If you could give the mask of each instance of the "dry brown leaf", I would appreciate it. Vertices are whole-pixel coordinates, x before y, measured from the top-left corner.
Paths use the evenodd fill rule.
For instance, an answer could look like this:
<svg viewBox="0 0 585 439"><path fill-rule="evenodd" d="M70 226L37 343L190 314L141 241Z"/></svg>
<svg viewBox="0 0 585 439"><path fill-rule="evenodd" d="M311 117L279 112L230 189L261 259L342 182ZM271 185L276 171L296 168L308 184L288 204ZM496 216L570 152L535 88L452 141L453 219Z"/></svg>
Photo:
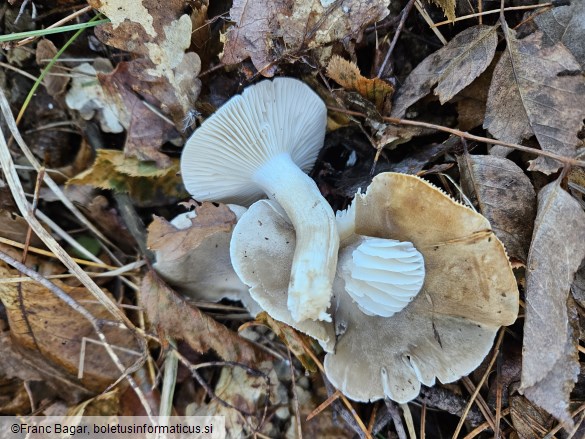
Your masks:
<svg viewBox="0 0 585 439"><path fill-rule="evenodd" d="M238 439L252 436L255 432L273 436L270 432L273 427L271 421L265 419L263 424L259 424L263 416L265 403L270 406L286 403L286 392L280 383L274 369L274 365L270 362L264 361L253 367L259 373L251 373L240 367L226 367L222 368L215 390L216 396L236 408L227 407L215 399L206 404L196 408L194 403L187 408L187 414L197 416L225 416L226 434L226 439ZM247 416L243 413L255 414L255 416Z"/></svg>
<svg viewBox="0 0 585 439"><path fill-rule="evenodd" d="M314 48L337 41L360 40L364 29L371 24L387 16L390 0L373 0L366 2L359 0L343 0L339 1L321 0L308 0L301 2L289 0L265 0L250 2L246 0L235 0L230 11L230 16L235 23L226 33L222 62L226 64L238 63L250 57L255 67L265 76L273 76L275 71L273 64L283 56L285 51L290 54L301 49Z"/></svg>
<svg viewBox="0 0 585 439"><path fill-rule="evenodd" d="M311 357L307 354L306 349L311 346L312 342L311 338L297 331L292 327L274 319L265 311L264 311L256 316L256 321L262 323L271 329L272 332L282 341L295 357L299 360L306 371L312 374L317 372L317 366Z"/></svg>
<svg viewBox="0 0 585 439"><path fill-rule="evenodd" d="M577 135L585 118L585 106L582 99L585 94L585 77L579 73L580 66L570 52L560 43L550 46L543 45L543 32L536 32L521 40L517 39L515 31L507 28L503 30L507 36L507 47L494 71L493 80L490 88L484 125L495 138L506 142L517 143L534 135L543 150L569 157L575 156L580 142ZM559 169L560 163L545 157L539 157L531 162L529 170L536 170L549 174Z"/></svg>
<svg viewBox="0 0 585 439"><path fill-rule="evenodd" d="M168 167L159 168L155 162L142 161L132 157L126 157L122 151L101 149L97 151L96 159L91 167L68 181L67 185L88 185L104 189L108 189L123 193L129 193L135 203L140 206L152 206L167 204L174 199L177 200L186 196L182 182L178 174L179 164L177 159L169 159L170 163Z"/></svg>
<svg viewBox="0 0 585 439"><path fill-rule="evenodd" d="M494 55L497 44L497 27L478 25L465 30L457 35L445 46L423 60L410 74L401 88L397 91L391 116L398 117L403 117L409 107L430 92L432 87L436 85L434 94L438 96L442 104L448 101L480 75L489 66Z"/></svg>
<svg viewBox="0 0 585 439"><path fill-rule="evenodd" d="M530 401L521 395L516 394L510 397L510 413L513 425L518 435L519 439L533 439L539 437L544 437L550 430L554 423L554 418L537 406L533 405Z"/></svg>
<svg viewBox="0 0 585 439"><path fill-rule="evenodd" d="M356 91L365 98L374 103L378 111L385 114L389 113L391 103L391 99L394 89L392 85L379 78L368 79L361 75L358 67L355 63L348 61L335 54L331 59L327 67L327 75L348 91Z"/></svg>
<svg viewBox="0 0 585 439"><path fill-rule="evenodd" d="M182 127L183 119L193 107L201 88L201 82L197 77L201 67L199 56L193 52L186 52L191 44L192 23L190 17L183 13L185 5L184 0L169 0L162 8L158 0L145 0L129 2L125 0L89 0L89 4L107 16L112 21L97 28L95 33L103 43L143 56L137 60L130 62L132 74L140 81L145 83L139 90L146 96L153 96L160 102L161 108L171 116L177 127Z"/></svg>
<svg viewBox="0 0 585 439"><path fill-rule="evenodd" d="M21 243L25 243L29 226L26 220L19 215L14 214L4 209L0 209L0 237L12 240ZM36 234L32 233L31 238L30 245L36 247L44 247L43 242L38 238Z"/></svg>
<svg viewBox="0 0 585 439"><path fill-rule="evenodd" d="M532 236L533 223L536 213L536 195L529 178L524 173L515 163L507 159L493 156L466 155L459 156L458 161L461 177L461 183L465 192L479 208L480 212L488 219L496 235L503 243L509 256L520 260L525 263L528 255L528 250Z"/></svg>
<svg viewBox="0 0 585 439"><path fill-rule="evenodd" d="M205 353L212 349L220 357L227 361L234 361L246 364L254 364L263 357L252 344L188 303L167 286L154 272L150 271L144 277L141 288L141 302L151 323L171 337L185 341L191 348L200 353Z"/></svg>
<svg viewBox="0 0 585 439"><path fill-rule="evenodd" d="M74 394L83 395L102 391L122 374L108 356L105 349L101 343L91 343L98 340L91 323L45 288L34 282L0 284L0 298L7 311L13 345L27 360L27 367L33 368L56 386L66 386L71 392L71 398L75 398ZM97 319L110 320L111 316L101 305L96 303L92 295L84 287L71 287L55 279L54 283L77 302L84 302L83 306ZM129 331L114 326L104 325L103 330L111 346L136 351L138 347ZM138 358L124 351L117 351L122 363L129 367ZM81 379L77 378L83 339L87 339L83 356L83 365L84 373ZM16 271L0 267L2 278L19 275Z"/></svg>
<svg viewBox="0 0 585 439"><path fill-rule="evenodd" d="M50 96L55 97L64 92L71 78L66 75L54 75L54 73L62 73L59 69L52 67L45 80L45 86ZM39 66L46 66L51 59L56 55L57 49L53 42L43 38L37 45L36 50L36 61Z"/></svg>
<svg viewBox="0 0 585 439"><path fill-rule="evenodd" d="M456 16L455 14L456 0L429 0L433 3L434 3L440 7L443 11L448 20L455 20Z"/></svg>
<svg viewBox="0 0 585 439"><path fill-rule="evenodd" d="M109 103L115 107L117 115L127 132L124 148L126 155L134 157L144 161L155 161L159 167L164 168L170 165L170 158L159 151L164 142L177 137L177 133L173 126L151 110L130 87L137 82L129 71L132 65L126 62L120 62L111 74L98 73L98 78L102 87L108 98Z"/></svg>
<svg viewBox="0 0 585 439"><path fill-rule="evenodd" d="M229 248L233 228L236 222L236 215L225 205L216 206L210 202L206 202L195 209L196 217L191 219L191 228L179 229L164 219L155 216L148 229L147 247L156 254L156 262L153 266L161 277L180 292L198 300L218 301L224 298L246 301L248 287L242 283L234 271L231 262Z"/></svg>
<svg viewBox="0 0 585 439"><path fill-rule="evenodd" d="M568 411L569 396L579 373L577 347L576 314L573 301L567 304L569 292L574 275L585 256L585 214L575 199L562 189L557 181L545 186L539 194L538 208L533 237L528 259L526 277L526 316L524 328L522 386L521 390L527 398L567 424L573 423Z"/></svg>
<svg viewBox="0 0 585 439"><path fill-rule="evenodd" d="M544 12L535 14L534 19L540 30L544 32L548 38L553 43L562 42L581 65L585 69L585 2L581 1L572 1L569 5L553 7Z"/></svg>

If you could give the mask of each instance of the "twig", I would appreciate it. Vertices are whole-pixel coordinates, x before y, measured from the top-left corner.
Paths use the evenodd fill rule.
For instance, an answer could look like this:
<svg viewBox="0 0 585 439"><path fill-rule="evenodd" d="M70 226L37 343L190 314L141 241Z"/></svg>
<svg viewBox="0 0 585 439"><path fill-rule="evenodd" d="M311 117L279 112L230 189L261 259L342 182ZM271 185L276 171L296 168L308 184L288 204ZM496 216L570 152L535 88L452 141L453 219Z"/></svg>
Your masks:
<svg viewBox="0 0 585 439"><path fill-rule="evenodd" d="M475 400L480 390L496 360L505 332L505 331L501 329L497 340L494 346L494 354L491 359L486 369L486 371L477 385L475 390L473 394L472 394L464 412L460 419L452 438L457 439L462 427L465 420L467 414ZM494 421L491 421L492 426ZM488 418L488 422L490 422Z"/></svg>
<svg viewBox="0 0 585 439"><path fill-rule="evenodd" d="M490 428L491 428L489 422L486 421L473 429L473 430L466 435L463 439L471 439L475 437L481 433L482 432ZM510 412L510 408L507 408L502 411L502 417L507 416Z"/></svg>
<svg viewBox="0 0 585 439"><path fill-rule="evenodd" d="M447 45L447 41L441 33L434 25L434 23L432 19L429 15L424 6L419 0L415 0L415 5L420 14L443 45Z"/></svg>
<svg viewBox="0 0 585 439"><path fill-rule="evenodd" d="M436 130L446 132L465 139L495 145L501 145L524 152L536 155L544 156L560 162L565 165L585 167L585 161L563 156L547 151L528 147L513 143L511 143L485 137L477 136L463 131L439 125L412 120L389 117L382 117L383 120L394 124L414 126L422 127ZM335 111L356 116L367 117L364 113L348 110L342 108L327 106L329 110Z"/></svg>
<svg viewBox="0 0 585 439"><path fill-rule="evenodd" d="M406 19L407 19L414 4L415 0L409 0L409 1L402 11L400 21L398 25L391 43L383 61L378 71L377 78L380 78L384 71L391 55L392 54L405 23Z"/></svg>
<svg viewBox="0 0 585 439"><path fill-rule="evenodd" d="M291 389L293 397L293 404L295 412L295 418L297 426L297 438L302 439L303 437L301 422L300 409L296 388L295 370L291 354L290 348L287 347L287 351L290 370L291 376Z"/></svg>
<svg viewBox="0 0 585 439"><path fill-rule="evenodd" d="M486 15L497 14L502 10L498 9L480 12L463 16L457 17L453 20L447 20L434 24L433 27L437 27L468 19L471 19L477 17L481 17ZM540 4L510 7L504 8L504 12L520 10L526 10L544 8L548 8L553 6L553 2Z"/></svg>
<svg viewBox="0 0 585 439"><path fill-rule="evenodd" d="M397 435L399 439L408 439L402 422L398 408L394 403L394 402L387 398L386 397L384 401L388 410L388 411L392 417Z"/></svg>

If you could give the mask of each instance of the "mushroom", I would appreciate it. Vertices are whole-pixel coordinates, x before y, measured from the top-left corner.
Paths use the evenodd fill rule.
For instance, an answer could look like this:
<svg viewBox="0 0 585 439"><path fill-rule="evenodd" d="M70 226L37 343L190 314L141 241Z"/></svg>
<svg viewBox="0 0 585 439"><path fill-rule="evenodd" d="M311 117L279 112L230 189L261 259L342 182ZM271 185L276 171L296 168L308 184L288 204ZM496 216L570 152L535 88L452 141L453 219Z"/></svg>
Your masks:
<svg viewBox="0 0 585 439"><path fill-rule="evenodd" d="M291 270L295 245L295 231L289 219L277 203L267 200L261 200L251 205L234 228L230 248L230 252L233 268L243 282L250 286L249 293L252 299L273 318L287 324L316 339L326 352L333 352L335 340L334 328L332 322L307 320L299 321L295 320L287 305L287 296L288 274Z"/></svg>
<svg viewBox="0 0 585 439"><path fill-rule="evenodd" d="M288 306L294 320L298 322L306 319L331 320L326 311L330 304L332 284L335 273L339 241L334 214L313 180L305 174L313 165L324 140L326 124L326 108L322 100L306 84L291 78L278 78L271 81L267 80L246 88L241 95L235 96L203 123L186 143L181 159L181 172L185 186L195 199L226 202L248 205L267 194L283 208L295 228L297 238L288 289Z"/></svg>
<svg viewBox="0 0 585 439"><path fill-rule="evenodd" d="M371 401L388 397L402 404L418 396L421 384L433 386L437 377L443 383L455 381L475 369L489 352L498 328L514 323L518 310L518 292L516 282L504 248L483 216L456 202L435 187L418 177L393 173L384 173L375 177L365 194L357 194L349 210L338 215L338 228L342 236L332 309L336 335L335 351L326 355L324 365L327 378L346 395L357 401ZM270 283L263 270L251 275L248 267L248 276L256 276L255 283L268 288L253 288L250 293L260 305L272 300L272 310L285 310L285 300L278 291L287 282L271 273ZM263 246L246 245L247 260L254 260L259 267L273 256ZM283 233L283 227L277 224L273 233L263 235L271 240ZM245 245L236 227L231 245ZM251 207L241 218L242 225L249 224L248 216L257 216ZM244 264L241 260L232 259L233 266L241 269ZM364 281L359 287L349 287L356 279ZM368 260L374 262L374 268L363 269ZM409 273L407 282L401 277L401 273ZM375 258L361 257L375 252ZM419 275L423 266L424 279Z"/></svg>
<svg viewBox="0 0 585 439"><path fill-rule="evenodd" d="M162 278L184 295L202 301L218 302L224 298L241 301L254 317L262 310L249 295L248 286L242 283L231 265L229 247L234 224L247 209L237 205L215 206L210 203L204 203L193 211L181 214L169 222L161 218L156 217L149 227L147 245L155 254L155 262L152 266Z"/></svg>

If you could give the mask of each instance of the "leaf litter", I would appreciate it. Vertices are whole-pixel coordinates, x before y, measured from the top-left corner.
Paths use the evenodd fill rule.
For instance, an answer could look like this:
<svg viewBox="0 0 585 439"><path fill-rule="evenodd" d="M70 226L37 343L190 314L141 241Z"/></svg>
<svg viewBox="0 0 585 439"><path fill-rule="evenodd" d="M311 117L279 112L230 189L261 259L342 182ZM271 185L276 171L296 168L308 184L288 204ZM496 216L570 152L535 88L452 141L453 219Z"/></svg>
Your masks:
<svg viewBox="0 0 585 439"><path fill-rule="evenodd" d="M582 394L585 381L583 360L585 191L582 154L584 145L583 2L488 15L430 29L431 20L445 15L449 20L468 14L462 1L418 2L406 18L401 14L408 1L302 0L212 2L173 0L162 8L156 1L89 0L94 10L72 19L87 21L99 11L111 21L85 33L50 71L23 117L21 128L38 160L59 168L50 181L67 182L66 192L88 216L71 215L55 203L65 196L39 186L18 146L2 147L3 161L12 152L20 181L41 213L52 217L47 226L62 241L89 242L86 230L101 230L91 272L106 298L124 313L113 317L52 258L36 255L48 233L26 215L20 217L11 199L0 211L1 251L34 266L72 299L83 304L98 321L118 323L105 330L111 346L99 345L94 327L47 288L23 279L22 272L3 266L0 287L0 352L0 384L12 401L0 397L1 413L29 413L40 399L54 401L45 413L67 410L86 415L97 409L113 414L159 410L158 392L164 390L148 372L174 349L181 363L175 384L178 397L169 404L182 414L223 413L229 421L228 437L257 434L272 437L370 437L377 434L404 436L383 403L352 405L318 376L323 354L317 344L246 303L246 288L234 278L234 294L217 298L198 292L229 272L229 240L237 215L224 206L187 200L188 228L177 228L169 220L184 210L176 204L188 199L178 174L178 157L189 132L226 100L263 76L293 76L315 88L330 108L326 144L311 175L336 210L345 208L356 191L365 189L377 173L392 171L419 174L485 216L513 262L523 307L517 322L506 330L493 371L488 368L492 353L467 380L425 388L408 408L415 434L431 438L452 436L448 412L467 419L467 437L550 437L562 428L574 438L584 434ZM35 76L68 38L57 33L23 48L6 49L7 68L0 66L0 85L14 111L21 108ZM85 1L51 1L36 5L45 15L33 21L26 10L15 26L20 6L9 1L0 14L0 27L5 32L45 27L68 14L54 8L65 3L86 6ZM122 376L106 351L112 346L134 373L107 395L95 396ZM146 336L137 337L129 316L153 342L147 364L141 350ZM382 73L379 69L396 32L399 39ZM488 373L490 378L470 400L469 382L478 384ZM155 251L156 262L140 252L137 241ZM36 382L31 402L23 383ZM15 181L8 177L1 182L16 194ZM146 261L160 271L134 268ZM10 135L3 119L0 123L6 141Z"/></svg>

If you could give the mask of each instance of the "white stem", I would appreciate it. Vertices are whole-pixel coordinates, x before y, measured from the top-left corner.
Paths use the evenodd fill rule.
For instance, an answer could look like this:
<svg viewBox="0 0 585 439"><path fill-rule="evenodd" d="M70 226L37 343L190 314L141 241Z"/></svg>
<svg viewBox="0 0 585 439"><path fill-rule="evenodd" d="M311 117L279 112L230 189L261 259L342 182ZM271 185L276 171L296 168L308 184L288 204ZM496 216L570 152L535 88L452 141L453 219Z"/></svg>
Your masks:
<svg viewBox="0 0 585 439"><path fill-rule="evenodd" d="M269 196L280 204L291 220L296 232L296 244L290 278L287 304L293 318L298 322L307 319L331 321L331 317L327 313L332 293L332 285L336 269L339 244L339 239L334 212L323 197L314 181L303 172L292 160L291 156L287 153L273 157L254 174L253 179Z"/></svg>

